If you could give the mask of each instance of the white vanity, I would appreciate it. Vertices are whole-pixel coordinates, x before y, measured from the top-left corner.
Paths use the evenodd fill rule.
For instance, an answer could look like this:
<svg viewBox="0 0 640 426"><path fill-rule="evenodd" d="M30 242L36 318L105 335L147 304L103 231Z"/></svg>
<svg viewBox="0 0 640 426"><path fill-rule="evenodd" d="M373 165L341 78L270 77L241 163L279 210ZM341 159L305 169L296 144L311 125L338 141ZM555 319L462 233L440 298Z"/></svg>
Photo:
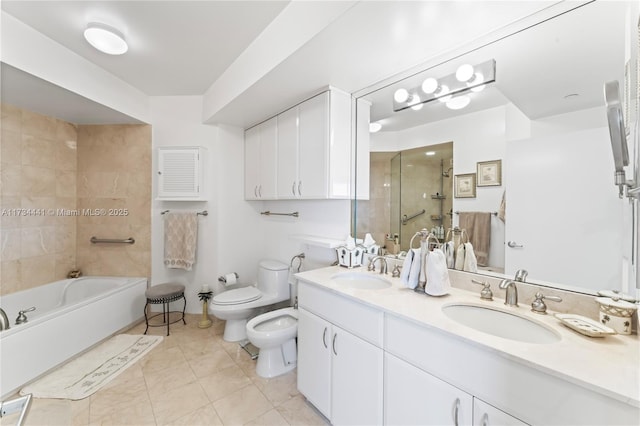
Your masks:
<svg viewBox="0 0 640 426"><path fill-rule="evenodd" d="M565 327L552 315L539 315L531 312L529 298L522 298L519 307L505 308L503 297L497 294L492 302L481 300L479 293L456 288L456 280L470 279L470 274L456 274L452 279L454 287L449 295L439 298L422 295L403 287L398 278L384 277L391 285L371 290L349 286L331 277L348 271L338 266L299 273L298 387L301 393L334 424L435 424L439 425L454 424L495 425L499 424L582 425L640 424L640 348L638 336L613 335L602 338L587 337ZM444 307L452 304L478 305L513 313L548 330L558 338L549 343L530 343L498 337L478 331L454 321L443 312ZM356 273L374 275L363 268Z"/></svg>

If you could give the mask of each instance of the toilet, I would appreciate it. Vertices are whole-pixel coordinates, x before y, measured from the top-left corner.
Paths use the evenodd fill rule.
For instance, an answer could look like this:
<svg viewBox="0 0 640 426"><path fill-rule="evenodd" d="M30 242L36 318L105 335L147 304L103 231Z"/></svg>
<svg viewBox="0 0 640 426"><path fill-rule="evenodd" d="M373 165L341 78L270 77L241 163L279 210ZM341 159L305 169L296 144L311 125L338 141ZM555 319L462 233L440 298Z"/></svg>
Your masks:
<svg viewBox="0 0 640 426"><path fill-rule="evenodd" d="M289 307L268 312L257 316L249 321L246 326L247 337L252 344L260 349L256 366L256 373L263 378L272 378L286 373L294 369L297 364L296 338L297 334L298 309Z"/></svg>
<svg viewBox="0 0 640 426"><path fill-rule="evenodd" d="M226 321L223 339L230 342L242 341L247 339L246 327L248 319L256 315L260 308L290 299L290 291L288 281L288 265L274 260L264 260L259 263L257 283L255 287L251 286L224 291L213 297L209 305L209 313L218 318Z"/></svg>

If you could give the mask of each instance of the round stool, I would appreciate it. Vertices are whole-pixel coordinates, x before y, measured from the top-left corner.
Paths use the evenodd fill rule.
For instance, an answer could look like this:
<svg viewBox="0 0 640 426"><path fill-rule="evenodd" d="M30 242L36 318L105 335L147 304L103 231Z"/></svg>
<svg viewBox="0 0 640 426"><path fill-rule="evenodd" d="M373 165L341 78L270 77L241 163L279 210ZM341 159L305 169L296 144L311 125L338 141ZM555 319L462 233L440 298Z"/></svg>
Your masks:
<svg viewBox="0 0 640 426"><path fill-rule="evenodd" d="M164 326L166 323L167 331L167 336L169 336L169 325L182 320L186 326L186 323L184 319L186 307L186 299L184 295L185 286L180 284L172 283L165 283L149 287L145 292L146 302L144 309L144 313L146 325L145 334L147 333L149 327ZM184 305L182 313L182 317L170 322L169 319L169 303L180 299L184 299ZM147 318L147 306L150 304L163 304L163 312ZM149 320L159 315L163 315L163 324L150 324Z"/></svg>

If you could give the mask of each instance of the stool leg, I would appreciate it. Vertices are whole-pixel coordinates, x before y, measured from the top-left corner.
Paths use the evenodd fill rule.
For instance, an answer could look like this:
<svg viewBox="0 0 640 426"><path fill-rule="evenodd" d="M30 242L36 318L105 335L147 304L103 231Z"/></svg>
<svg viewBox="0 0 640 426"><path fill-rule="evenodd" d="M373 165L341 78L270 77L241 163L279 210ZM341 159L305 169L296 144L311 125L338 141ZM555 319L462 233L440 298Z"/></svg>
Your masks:
<svg viewBox="0 0 640 426"><path fill-rule="evenodd" d="M186 298L183 293L184 304L182 314L182 319L185 326L186 324L185 318L186 304Z"/></svg>
<svg viewBox="0 0 640 426"><path fill-rule="evenodd" d="M149 326L147 314L147 308L149 303L148 300L147 301L144 308L144 313L146 326L145 330L143 334L145 334L146 336Z"/></svg>
<svg viewBox="0 0 640 426"><path fill-rule="evenodd" d="M169 336L169 327L170 323L169 318L169 303L167 302L166 301L163 305L163 312L166 306L166 314L167 332L167 336Z"/></svg>

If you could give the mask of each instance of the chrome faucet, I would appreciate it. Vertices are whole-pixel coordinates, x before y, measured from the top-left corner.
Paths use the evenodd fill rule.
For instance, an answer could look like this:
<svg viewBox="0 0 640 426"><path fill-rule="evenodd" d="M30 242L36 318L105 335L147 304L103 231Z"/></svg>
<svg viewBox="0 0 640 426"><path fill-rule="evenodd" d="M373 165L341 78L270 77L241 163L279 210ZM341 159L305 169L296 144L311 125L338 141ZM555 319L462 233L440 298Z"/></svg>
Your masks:
<svg viewBox="0 0 640 426"><path fill-rule="evenodd" d="M518 298L517 289L515 281L504 279L499 283L499 288L506 289L505 300L505 305L509 306L513 306L518 307Z"/></svg>
<svg viewBox="0 0 640 426"><path fill-rule="evenodd" d="M386 258L383 256L375 256L370 262L368 268L369 271L375 271L375 263L377 260L381 260L380 273L381 274L387 274L387 267L388 269Z"/></svg>
<svg viewBox="0 0 640 426"><path fill-rule="evenodd" d="M523 269L520 269L517 271L516 272L514 280L517 282L525 282L529 272Z"/></svg>
<svg viewBox="0 0 640 426"><path fill-rule="evenodd" d="M5 312L1 307L0 309L0 330L5 330L10 328L10 324L7 316Z"/></svg>

